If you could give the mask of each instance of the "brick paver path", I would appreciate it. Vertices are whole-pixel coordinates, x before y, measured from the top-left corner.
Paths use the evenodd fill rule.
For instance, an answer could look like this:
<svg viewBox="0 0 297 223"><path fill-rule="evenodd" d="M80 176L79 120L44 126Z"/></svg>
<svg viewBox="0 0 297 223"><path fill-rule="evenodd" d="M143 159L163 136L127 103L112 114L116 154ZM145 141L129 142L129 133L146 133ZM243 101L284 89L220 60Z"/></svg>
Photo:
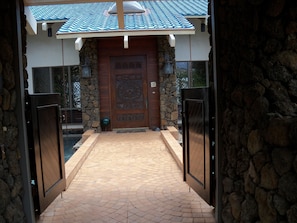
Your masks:
<svg viewBox="0 0 297 223"><path fill-rule="evenodd" d="M155 223L194 222L198 223L211 222L215 222L214 217L214 210L202 201L202 199L183 182L182 176L182 172L177 165L161 139L160 132L147 131L146 133L115 133L111 132L99 134L99 139L86 161L67 190L63 193L63 197L58 197L46 210L40 217L37 223L50 223L48 222L61 223L65 222L74 223L113 223L117 222L122 223Z"/></svg>

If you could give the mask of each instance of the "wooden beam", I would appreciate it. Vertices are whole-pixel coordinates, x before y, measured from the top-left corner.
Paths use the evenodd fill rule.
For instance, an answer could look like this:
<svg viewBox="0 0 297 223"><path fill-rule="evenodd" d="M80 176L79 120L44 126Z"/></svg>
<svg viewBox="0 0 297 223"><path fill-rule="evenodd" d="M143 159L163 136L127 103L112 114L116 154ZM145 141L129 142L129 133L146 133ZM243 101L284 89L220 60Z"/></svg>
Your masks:
<svg viewBox="0 0 297 223"><path fill-rule="evenodd" d="M116 0L117 9L118 23L119 29L124 29L124 13L123 4L123 0Z"/></svg>

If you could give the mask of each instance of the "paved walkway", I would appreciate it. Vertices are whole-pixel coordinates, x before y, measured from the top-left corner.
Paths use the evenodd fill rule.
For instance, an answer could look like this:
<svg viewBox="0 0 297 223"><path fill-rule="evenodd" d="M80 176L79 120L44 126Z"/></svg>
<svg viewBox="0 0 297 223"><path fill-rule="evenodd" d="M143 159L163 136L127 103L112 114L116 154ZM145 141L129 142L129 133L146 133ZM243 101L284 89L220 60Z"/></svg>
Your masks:
<svg viewBox="0 0 297 223"><path fill-rule="evenodd" d="M94 148L67 190L63 193L63 197L58 197L46 210L40 217L37 223L67 223L146 223L157 223L192 222L201 223L210 222L214 223L214 212L213 208L204 203L202 199L183 182L181 170L178 167L162 140L159 132L149 131L145 133L116 133L110 132L100 134L98 141Z"/></svg>

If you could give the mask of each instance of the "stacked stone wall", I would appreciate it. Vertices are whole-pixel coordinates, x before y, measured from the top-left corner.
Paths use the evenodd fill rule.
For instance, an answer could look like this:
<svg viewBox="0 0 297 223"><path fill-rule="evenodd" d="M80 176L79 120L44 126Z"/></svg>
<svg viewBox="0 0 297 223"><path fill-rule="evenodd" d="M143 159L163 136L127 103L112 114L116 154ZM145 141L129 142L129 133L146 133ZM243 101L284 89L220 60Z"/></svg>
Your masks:
<svg viewBox="0 0 297 223"><path fill-rule="evenodd" d="M91 77L85 78L80 78L81 90L81 95L82 115L83 127L84 131L89 129L93 129L99 132L101 131L100 120L99 100L98 79L98 58L97 39L87 39L84 44L84 46L80 54L80 61L81 65L88 64L91 66L91 73L92 71Z"/></svg>
<svg viewBox="0 0 297 223"><path fill-rule="evenodd" d="M221 198L223 209L221 217L224 223L238 222L251 223L274 223L278 222L287 223L297 222L297 100L297 2L292 0L250 0L232 1L220 0L215 2L216 10L216 26L218 78L220 89L218 100L221 112L220 116L222 121L219 131L222 143L219 147L222 153L222 164L221 168L223 193Z"/></svg>
<svg viewBox="0 0 297 223"><path fill-rule="evenodd" d="M20 165L20 154L18 142L18 126L16 114L16 89L16 78L19 78L18 69L17 39L15 27L16 27L16 14L15 1L5 0L0 3L0 83L1 81L0 88L0 222L25 222L22 197L23 197L23 186ZM22 10L21 14L22 20L22 31L23 37L26 36L24 31L25 23L24 14ZM23 40L23 46L25 46L24 38ZM25 47L23 47L23 51L25 51ZM24 79L27 80L26 76Z"/></svg>
<svg viewBox="0 0 297 223"><path fill-rule="evenodd" d="M176 79L175 70L175 53L174 48L170 47L167 37L163 36L158 38L158 47L159 69L160 93L160 109L161 125L161 129L166 129L167 126L173 126L178 127L177 123L178 119L177 95ZM165 55L167 54L173 66L173 73L169 75L165 74L163 70L165 62Z"/></svg>

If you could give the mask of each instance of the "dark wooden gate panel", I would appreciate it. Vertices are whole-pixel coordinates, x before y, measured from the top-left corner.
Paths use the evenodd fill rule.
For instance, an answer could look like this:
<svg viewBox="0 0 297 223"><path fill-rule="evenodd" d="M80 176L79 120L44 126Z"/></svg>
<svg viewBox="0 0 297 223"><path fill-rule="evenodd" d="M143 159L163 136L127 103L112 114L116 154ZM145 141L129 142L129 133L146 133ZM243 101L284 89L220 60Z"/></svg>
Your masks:
<svg viewBox="0 0 297 223"><path fill-rule="evenodd" d="M60 119L59 100L59 94L53 94L48 95L42 94L38 94L36 95L31 95L29 99L30 108L28 112L28 130L31 170L33 196L36 210L39 214L44 211L53 200L64 190L66 186L64 162L64 152L62 132Z"/></svg>
<svg viewBox="0 0 297 223"><path fill-rule="evenodd" d="M215 165L214 158L214 151L211 145L210 119L209 88L195 88L193 89L182 89L183 113L183 135L184 179L194 191L196 191L209 205L214 205L214 194L215 196L214 188L215 184L214 180L214 169Z"/></svg>
<svg viewBox="0 0 297 223"><path fill-rule="evenodd" d="M119 56L117 57L111 57L112 98L112 120L114 128L123 128L148 127L148 101L147 92L146 69L146 56Z"/></svg>

